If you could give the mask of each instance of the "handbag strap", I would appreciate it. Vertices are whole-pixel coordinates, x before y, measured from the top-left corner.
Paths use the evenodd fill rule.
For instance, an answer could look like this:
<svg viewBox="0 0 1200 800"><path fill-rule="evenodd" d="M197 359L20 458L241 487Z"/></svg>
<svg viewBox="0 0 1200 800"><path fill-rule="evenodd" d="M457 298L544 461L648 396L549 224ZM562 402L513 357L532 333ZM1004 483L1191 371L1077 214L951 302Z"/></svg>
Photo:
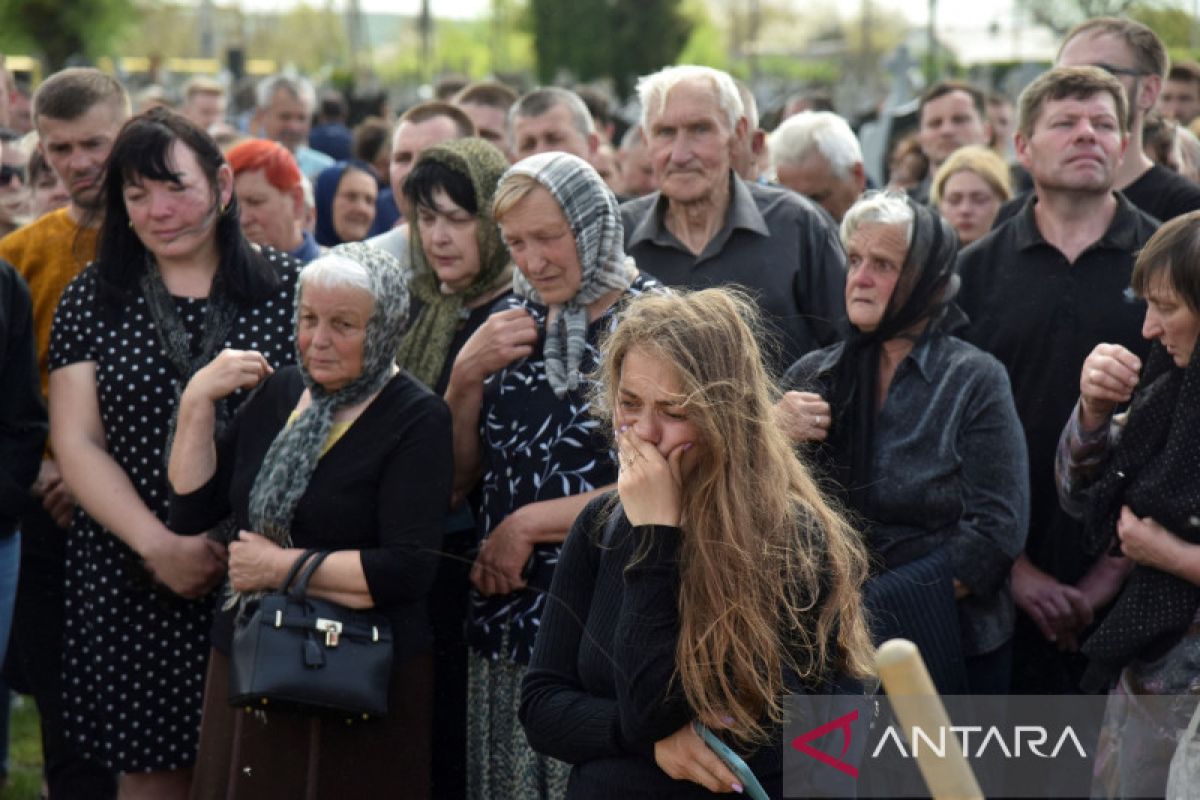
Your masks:
<svg viewBox="0 0 1200 800"><path fill-rule="evenodd" d="M297 558L289 570L278 590L280 594L288 593L290 587L303 566L311 557L320 553L321 551L314 549L307 549Z"/></svg>
<svg viewBox="0 0 1200 800"><path fill-rule="evenodd" d="M292 598L297 600L302 599L306 596L310 580L323 561L332 553L327 550L325 551L310 551L316 555L309 560L289 593Z"/></svg>

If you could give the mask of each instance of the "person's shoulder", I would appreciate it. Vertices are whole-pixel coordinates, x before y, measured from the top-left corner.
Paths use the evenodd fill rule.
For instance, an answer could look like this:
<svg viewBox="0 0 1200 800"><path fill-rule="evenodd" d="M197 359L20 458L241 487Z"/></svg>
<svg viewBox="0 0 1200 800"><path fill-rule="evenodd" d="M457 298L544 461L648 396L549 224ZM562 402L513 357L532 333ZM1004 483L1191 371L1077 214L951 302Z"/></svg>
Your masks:
<svg viewBox="0 0 1200 800"><path fill-rule="evenodd" d="M811 390L820 375L826 373L838 362L844 349L844 342L837 342L823 348L811 351L802 356L786 370L781 380L781 385L786 389Z"/></svg>
<svg viewBox="0 0 1200 800"><path fill-rule="evenodd" d="M304 265L302 261L288 253L279 250L271 246L254 244L250 247L254 256L269 265L271 270L286 284L294 284L300 271Z"/></svg>
<svg viewBox="0 0 1200 800"><path fill-rule="evenodd" d="M624 221L640 221L655 206L660 195L661 194L656 191L643 196L628 200L620 204L619 209Z"/></svg>
<svg viewBox="0 0 1200 800"><path fill-rule="evenodd" d="M933 337L934 345L937 349L940 366L938 373L943 380L958 381L973 378L982 381L989 386L1008 385L1007 373L1001 362L992 355L973 344L954 335L946 335Z"/></svg>
<svg viewBox="0 0 1200 800"><path fill-rule="evenodd" d="M644 272L639 271L631 283L627 290L627 294L633 296L639 296L643 294L669 295L671 292L670 288L666 286L652 276Z"/></svg>
<svg viewBox="0 0 1200 800"><path fill-rule="evenodd" d="M537 305L513 292L508 292L491 303L488 312L488 316L504 311L519 308L523 309L534 315L536 309L541 309Z"/></svg>
<svg viewBox="0 0 1200 800"><path fill-rule="evenodd" d="M38 249L48 246L62 247L64 243L69 247L78 227L70 217L66 208L62 208L49 213L13 231L0 239L0 258L8 261L20 271L27 266L22 262L25 258L35 255Z"/></svg>
<svg viewBox="0 0 1200 800"><path fill-rule="evenodd" d="M449 410L443 398L434 392L406 370L401 370L387 382L381 391L379 398L385 402L390 414L410 425L425 427L431 424L444 423L448 428L450 421Z"/></svg>
<svg viewBox="0 0 1200 800"><path fill-rule="evenodd" d="M409 256L407 226L397 226L375 236L366 239L365 244L387 252L406 263Z"/></svg>
<svg viewBox="0 0 1200 800"><path fill-rule="evenodd" d="M99 284L99 270L96 262L91 262L77 275L71 279L63 293L63 297L84 295L93 296L97 292Z"/></svg>
<svg viewBox="0 0 1200 800"><path fill-rule="evenodd" d="M792 221L815 222L825 227L832 226L832 218L819 206L806 197L797 192L782 186L746 181L742 181L759 210L771 225L775 221L788 222Z"/></svg>

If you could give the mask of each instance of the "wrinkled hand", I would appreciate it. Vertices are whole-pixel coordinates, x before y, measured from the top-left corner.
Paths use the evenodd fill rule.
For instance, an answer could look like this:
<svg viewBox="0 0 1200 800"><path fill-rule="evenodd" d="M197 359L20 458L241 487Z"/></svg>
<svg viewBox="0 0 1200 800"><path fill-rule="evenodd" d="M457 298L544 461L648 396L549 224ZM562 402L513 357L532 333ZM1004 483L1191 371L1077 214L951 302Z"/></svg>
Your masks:
<svg viewBox="0 0 1200 800"><path fill-rule="evenodd" d="M1022 554L1014 563L1012 571L1012 589L1014 601L1018 607L1030 616L1046 639L1059 645L1060 650L1078 650L1078 634L1093 621L1093 609L1083 594L1075 587L1061 583L1035 566Z"/></svg>
<svg viewBox="0 0 1200 800"><path fill-rule="evenodd" d="M693 729L692 724L688 723L674 733L654 743L654 758L659 767L673 780L687 780L700 785L715 793L725 793L742 790L736 777L725 764L699 736Z"/></svg>
<svg viewBox="0 0 1200 800"><path fill-rule="evenodd" d="M1153 567L1162 571L1170 572L1169 567L1179 561L1178 551L1181 540L1150 517L1138 518L1128 506L1122 506L1117 523L1117 534L1120 540L1122 552L1128 557L1139 564Z"/></svg>
<svg viewBox="0 0 1200 800"><path fill-rule="evenodd" d="M530 356L537 341L537 328L532 316L525 309L515 308L494 313L476 330L462 347L455 359L454 370L474 381L481 381L518 359Z"/></svg>
<svg viewBox="0 0 1200 800"><path fill-rule="evenodd" d="M620 465L617 487L626 517L632 525L654 525L679 526L682 508L682 458L692 446L692 442L680 443L664 458L653 444L644 441L627 425L618 433L617 440Z"/></svg>
<svg viewBox="0 0 1200 800"><path fill-rule="evenodd" d="M215 358L193 375L185 389L185 393L214 403L226 397L239 389L252 389L272 373L273 369L262 354L256 351L246 351L231 349L224 349Z"/></svg>
<svg viewBox="0 0 1200 800"><path fill-rule="evenodd" d="M521 574L532 553L534 541L529 523L529 505L516 510L503 520L483 541L470 573L470 581L484 595L504 595L526 587L526 582Z"/></svg>
<svg viewBox="0 0 1200 800"><path fill-rule="evenodd" d="M1120 345L1103 343L1096 346L1085 360L1080 374L1081 420L1085 429L1093 430L1106 423L1118 405L1129 401L1136 386L1141 368L1141 361L1131 352Z"/></svg>
<svg viewBox="0 0 1200 800"><path fill-rule="evenodd" d="M808 441L823 441L827 438L831 421L831 408L820 395L810 392L788 391L778 402L775 407L777 422L792 442L797 443Z"/></svg>
<svg viewBox="0 0 1200 800"><path fill-rule="evenodd" d="M156 538L148 551L143 554L144 565L154 578L176 594L189 599L196 599L205 595L219 583L224 575L226 554L225 547L204 535L182 536L168 531Z"/></svg>
<svg viewBox="0 0 1200 800"><path fill-rule="evenodd" d="M76 505L76 500L64 481L55 461L51 459L43 459L37 478L31 488L32 495L41 498L43 506L58 527L64 529L69 528Z"/></svg>
<svg viewBox="0 0 1200 800"><path fill-rule="evenodd" d="M286 551L277 544L255 532L240 529L236 539L229 545L229 577L232 588L240 593L277 588L294 560L290 560Z"/></svg>

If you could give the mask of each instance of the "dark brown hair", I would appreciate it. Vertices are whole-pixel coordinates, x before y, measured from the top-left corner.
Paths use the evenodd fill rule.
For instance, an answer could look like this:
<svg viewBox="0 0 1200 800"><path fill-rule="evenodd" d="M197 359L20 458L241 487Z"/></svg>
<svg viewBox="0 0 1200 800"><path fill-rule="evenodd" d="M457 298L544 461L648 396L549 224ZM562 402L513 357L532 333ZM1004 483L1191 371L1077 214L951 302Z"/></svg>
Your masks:
<svg viewBox="0 0 1200 800"><path fill-rule="evenodd" d="M70 121L80 118L98 104L107 103L124 118L131 114L130 97L118 80L93 68L68 68L55 73L39 86L32 99L34 124L41 117Z"/></svg>
<svg viewBox="0 0 1200 800"><path fill-rule="evenodd" d="M397 125L406 122L414 124L419 124L438 117L447 117L455 124L460 139L476 135L476 130L473 122L460 108L446 101L427 101L415 105L406 110L399 118Z"/></svg>
<svg viewBox="0 0 1200 800"><path fill-rule="evenodd" d="M1128 102L1122 85L1117 79L1098 67L1081 66L1054 68L1042 74L1027 86L1020 96L1018 103L1018 131L1027 138L1031 136L1036 122L1046 102L1051 100L1074 99L1085 99L1102 92L1107 92L1113 97L1119 125L1123 135L1128 134Z"/></svg>
<svg viewBox="0 0 1200 800"><path fill-rule="evenodd" d="M1097 17L1078 24L1064 37L1058 55L1061 56L1062 50L1072 40L1081 35L1099 36L1110 35L1122 40L1131 51L1139 69L1149 74L1161 77L1166 74L1168 63L1168 56L1163 42L1153 30L1141 23L1127 18L1107 17Z"/></svg>
<svg viewBox="0 0 1200 800"><path fill-rule="evenodd" d="M1156 280L1165 275L1171 287L1194 313L1200 314L1200 211L1194 211L1175 218L1163 224L1150 239L1138 254L1131 278L1131 287L1138 296L1146 298Z"/></svg>
<svg viewBox="0 0 1200 800"><path fill-rule="evenodd" d="M917 116L919 124L923 116L924 109L928 103L955 92L963 92L969 95L981 121L985 121L987 117L985 95L979 88L967 82L956 80L942 80L936 82L926 89L920 98Z"/></svg>

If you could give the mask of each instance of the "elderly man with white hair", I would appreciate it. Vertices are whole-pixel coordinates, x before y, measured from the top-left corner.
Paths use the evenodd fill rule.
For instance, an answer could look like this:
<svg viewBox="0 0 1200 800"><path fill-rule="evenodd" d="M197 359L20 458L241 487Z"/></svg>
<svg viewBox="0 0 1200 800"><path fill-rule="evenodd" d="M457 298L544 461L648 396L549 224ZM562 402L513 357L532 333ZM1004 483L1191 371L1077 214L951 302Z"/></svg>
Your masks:
<svg viewBox="0 0 1200 800"><path fill-rule="evenodd" d="M626 250L644 270L668 285L692 288L731 285L745 289L757 300L767 324L765 348L771 357L771 366L780 371L804 354L838 340L843 317L844 255L832 225L812 203L790 191L743 181L732 169L739 152L743 152L748 123L738 91L730 75L707 67L677 65L639 79L638 91L643 111L643 124L660 191L622 205Z"/></svg>
<svg viewBox="0 0 1200 800"><path fill-rule="evenodd" d="M771 135L769 152L778 183L799 193L822 206L839 224L847 211L862 194L866 185L866 175L859 141L845 120L836 114L828 111L806 111L787 118Z"/></svg>

